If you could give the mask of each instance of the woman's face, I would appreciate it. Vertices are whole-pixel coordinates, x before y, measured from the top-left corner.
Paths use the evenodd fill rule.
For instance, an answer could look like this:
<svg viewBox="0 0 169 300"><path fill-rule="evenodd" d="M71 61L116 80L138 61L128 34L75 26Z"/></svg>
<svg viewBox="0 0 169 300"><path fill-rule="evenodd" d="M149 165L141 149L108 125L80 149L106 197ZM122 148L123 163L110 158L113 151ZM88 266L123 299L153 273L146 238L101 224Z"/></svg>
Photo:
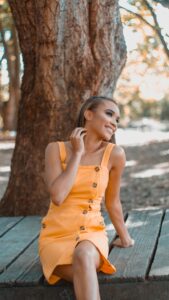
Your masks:
<svg viewBox="0 0 169 300"><path fill-rule="evenodd" d="M117 125L119 121L120 117L120 114L118 106L114 103L110 101L102 101L94 111L88 111L88 116L87 121L85 127L95 132L98 136L104 140L109 141L117 129Z"/></svg>

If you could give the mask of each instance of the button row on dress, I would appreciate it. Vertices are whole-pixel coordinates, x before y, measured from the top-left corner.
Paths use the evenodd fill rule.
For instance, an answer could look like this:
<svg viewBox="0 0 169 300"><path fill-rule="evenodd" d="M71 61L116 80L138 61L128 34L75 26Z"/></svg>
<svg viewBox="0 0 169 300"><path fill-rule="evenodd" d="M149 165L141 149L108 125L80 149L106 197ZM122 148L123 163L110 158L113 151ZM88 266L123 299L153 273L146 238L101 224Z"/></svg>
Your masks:
<svg viewBox="0 0 169 300"><path fill-rule="evenodd" d="M92 185L95 189L97 187L97 183L95 182L94 181ZM97 172L101 169L97 166L95 168L96 173ZM87 214L89 212L87 210L83 210L83 214ZM80 226L80 230L85 230L85 226ZM90 200L89 198L88 203L93 203L94 202L91 198ZM78 235L76 238L76 240L77 242L80 238ZM89 208L91 211L92 208L89 204Z"/></svg>

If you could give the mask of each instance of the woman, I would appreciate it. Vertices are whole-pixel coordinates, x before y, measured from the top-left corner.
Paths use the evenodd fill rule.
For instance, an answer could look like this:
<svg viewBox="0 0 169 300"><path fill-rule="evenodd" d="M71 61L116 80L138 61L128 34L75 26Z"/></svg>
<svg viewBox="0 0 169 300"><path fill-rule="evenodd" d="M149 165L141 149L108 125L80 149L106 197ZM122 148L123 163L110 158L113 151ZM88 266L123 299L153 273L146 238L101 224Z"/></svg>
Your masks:
<svg viewBox="0 0 169 300"><path fill-rule="evenodd" d="M116 102L112 99L98 96L89 98L82 106L79 114L77 127L73 131L68 142L54 142L49 144L46 149L45 158L45 162L46 182L51 198L50 206L47 214L42 221L42 227L39 239L39 252L44 274L49 284L53 284L62 278L69 281L73 282L77 300L100 300L97 272L100 271L109 274L115 273L116 269L108 260L108 239L103 218L100 211L100 205L104 198L105 204L111 220L119 236L113 244L119 247L129 247L133 245L134 241L130 236L124 222L122 208L119 195L120 193L120 180L125 164L125 154L123 149L119 146L111 143L110 141L116 130L119 119L119 110Z"/></svg>

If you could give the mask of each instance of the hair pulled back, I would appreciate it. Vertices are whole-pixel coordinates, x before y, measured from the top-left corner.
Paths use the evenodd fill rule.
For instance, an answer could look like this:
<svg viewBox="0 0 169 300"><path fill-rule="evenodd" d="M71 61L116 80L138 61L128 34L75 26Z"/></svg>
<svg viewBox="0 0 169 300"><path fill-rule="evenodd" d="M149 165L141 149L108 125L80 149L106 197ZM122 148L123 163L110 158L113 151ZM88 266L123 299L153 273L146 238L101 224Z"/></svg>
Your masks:
<svg viewBox="0 0 169 300"><path fill-rule="evenodd" d="M94 111L103 101L107 100L112 102L117 105L117 102L113 99L108 97L100 96L93 96L89 98L88 98L82 105L77 118L77 122L76 123L77 127L84 127L86 120L84 114L85 111L88 110Z"/></svg>

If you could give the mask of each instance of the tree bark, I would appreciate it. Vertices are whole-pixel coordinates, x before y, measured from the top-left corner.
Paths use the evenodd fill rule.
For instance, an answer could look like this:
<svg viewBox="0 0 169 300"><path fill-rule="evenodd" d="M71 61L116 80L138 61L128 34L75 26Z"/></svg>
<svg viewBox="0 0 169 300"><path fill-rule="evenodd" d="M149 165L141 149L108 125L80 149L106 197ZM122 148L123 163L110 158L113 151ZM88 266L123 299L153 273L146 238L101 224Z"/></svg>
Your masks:
<svg viewBox="0 0 169 300"><path fill-rule="evenodd" d="M0 205L0 215L20 215L45 214L49 204L49 196L46 190L43 178L44 170L44 153L46 146L50 141L63 140L67 139L75 124L78 109L82 102L92 95L101 95L112 96L118 78L126 60L126 49L119 12L118 1L102 0L82 1L74 0L45 0L37 1L29 0L17 1L8 0L15 20L25 67L21 89L22 93L19 109L18 120L18 127L15 150L13 155L11 173L8 186Z"/></svg>

